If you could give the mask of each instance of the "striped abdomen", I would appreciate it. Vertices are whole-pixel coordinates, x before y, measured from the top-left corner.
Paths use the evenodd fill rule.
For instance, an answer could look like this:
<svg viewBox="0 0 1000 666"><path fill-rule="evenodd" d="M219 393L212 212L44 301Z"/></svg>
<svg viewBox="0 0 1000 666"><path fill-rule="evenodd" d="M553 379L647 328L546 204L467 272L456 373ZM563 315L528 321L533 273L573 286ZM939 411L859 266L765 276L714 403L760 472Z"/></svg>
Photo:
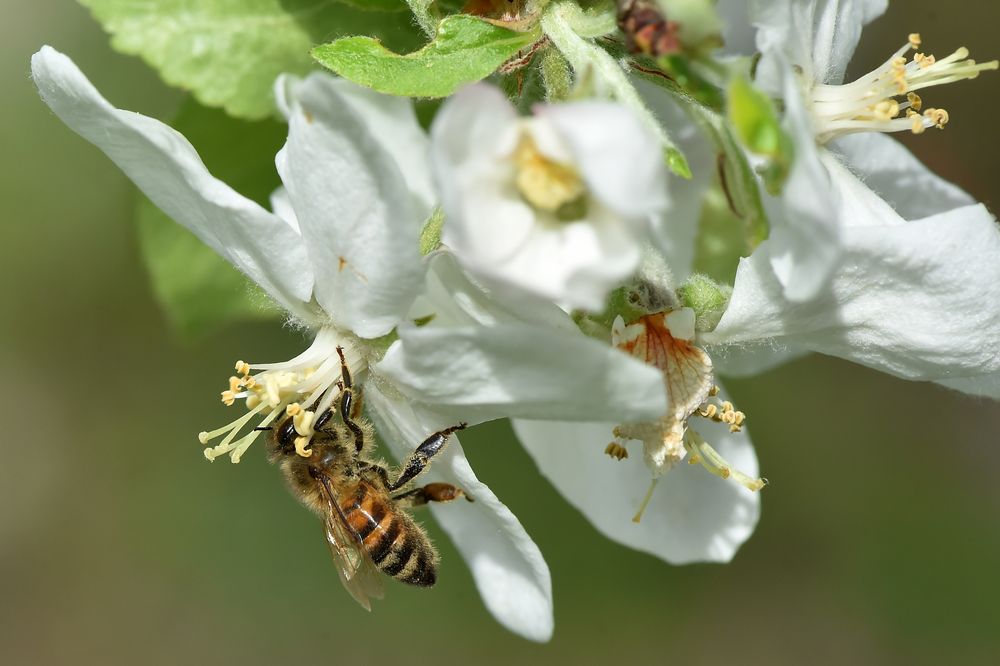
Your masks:
<svg viewBox="0 0 1000 666"><path fill-rule="evenodd" d="M362 540L364 548L372 560L381 571L405 583L421 586L432 586L436 580L437 556L427 537L423 532L404 511L398 509L390 497L365 482L360 482L342 496L341 507L348 524Z"/></svg>

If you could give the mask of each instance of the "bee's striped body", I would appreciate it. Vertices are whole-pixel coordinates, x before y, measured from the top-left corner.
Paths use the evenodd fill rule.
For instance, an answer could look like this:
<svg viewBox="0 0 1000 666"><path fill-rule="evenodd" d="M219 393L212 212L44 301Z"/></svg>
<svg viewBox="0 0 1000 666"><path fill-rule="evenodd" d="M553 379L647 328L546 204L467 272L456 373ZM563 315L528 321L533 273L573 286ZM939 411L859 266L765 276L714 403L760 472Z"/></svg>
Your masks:
<svg viewBox="0 0 1000 666"><path fill-rule="evenodd" d="M437 556L428 538L407 513L397 507L388 493L363 480L352 486L342 488L341 507L347 524L362 540L362 547L379 569L384 573L404 583L425 587L434 585L436 580Z"/></svg>

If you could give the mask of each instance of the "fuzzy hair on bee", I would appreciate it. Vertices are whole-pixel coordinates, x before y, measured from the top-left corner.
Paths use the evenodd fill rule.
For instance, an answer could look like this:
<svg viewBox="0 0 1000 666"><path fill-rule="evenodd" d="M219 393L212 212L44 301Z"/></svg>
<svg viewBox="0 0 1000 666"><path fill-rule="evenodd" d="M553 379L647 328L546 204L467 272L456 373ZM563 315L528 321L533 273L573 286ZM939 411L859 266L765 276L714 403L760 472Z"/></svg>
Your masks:
<svg viewBox="0 0 1000 666"><path fill-rule="evenodd" d="M272 429L268 442L268 459L279 466L289 491L302 504L322 519L328 544L343 585L363 607L370 610L370 599L383 596L380 572L404 583L428 588L436 583L439 556L425 531L409 514L409 509L432 502L446 502L461 498L472 501L462 489L446 483L432 483L411 488L413 480L426 469L431 459L444 448L450 435L467 426L462 423L432 434L420 444L398 470L391 470L383 461L374 459L375 429L362 415L360 393L354 388L342 349L338 348L342 366L342 384L339 399L304 425L300 408L288 414Z"/></svg>

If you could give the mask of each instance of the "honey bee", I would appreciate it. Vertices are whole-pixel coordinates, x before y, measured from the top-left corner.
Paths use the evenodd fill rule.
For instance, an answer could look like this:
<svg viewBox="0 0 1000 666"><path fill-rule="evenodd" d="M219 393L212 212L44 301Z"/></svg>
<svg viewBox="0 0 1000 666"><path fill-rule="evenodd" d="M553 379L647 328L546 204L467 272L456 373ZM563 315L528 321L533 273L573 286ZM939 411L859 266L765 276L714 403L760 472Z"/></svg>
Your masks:
<svg viewBox="0 0 1000 666"><path fill-rule="evenodd" d="M327 542L341 580L348 592L367 610L371 609L371 599L383 597L382 580L378 571L410 585L429 587L436 583L439 558L428 536L405 509L432 502L446 502L462 497L472 501L461 488L445 483L433 483L407 490L402 490L426 468L431 458L442 450L451 434L466 427L464 422L437 432L422 442L405 462L395 480L390 480L389 470L369 457L374 444L374 427L360 415L360 395L355 388L342 349L338 348L342 368L340 403L316 416L310 445L301 454L296 451L295 441L299 436L292 417L287 415L271 432L268 444L269 460L279 465L291 493L304 505L322 518Z"/></svg>

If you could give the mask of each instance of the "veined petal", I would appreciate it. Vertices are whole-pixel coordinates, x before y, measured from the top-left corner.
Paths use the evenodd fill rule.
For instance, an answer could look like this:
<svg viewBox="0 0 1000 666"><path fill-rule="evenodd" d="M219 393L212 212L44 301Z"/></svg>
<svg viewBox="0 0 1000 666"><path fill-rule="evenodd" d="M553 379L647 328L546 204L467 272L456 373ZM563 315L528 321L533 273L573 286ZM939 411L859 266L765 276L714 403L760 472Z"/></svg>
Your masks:
<svg viewBox="0 0 1000 666"><path fill-rule="evenodd" d="M350 329L363 338L377 337L390 331L405 314L421 286L423 272L418 246L420 227L423 221L398 164L348 103L344 102L332 77L317 73L302 80L284 79L290 128L288 141L277 158L278 167L295 209L316 277L316 299L339 327Z"/></svg>
<svg viewBox="0 0 1000 666"><path fill-rule="evenodd" d="M302 238L282 220L212 176L188 141L172 128L152 118L117 109L105 100L69 58L46 45L32 57L33 78L44 101L74 131L104 151L141 190L165 213L197 235L202 241L248 276L291 312L306 319L312 319L311 310L306 307L311 297L313 279Z"/></svg>
<svg viewBox="0 0 1000 666"><path fill-rule="evenodd" d="M441 481L459 486L475 500L471 503L460 500L441 506L430 505L435 519L449 535L470 568L485 605L498 621L512 631L528 639L541 642L550 640L553 629L553 610L550 573L539 549L517 519L486 485L476 479L457 438L453 436L445 451L436 456L427 473L420 477L420 482ZM379 389L376 382L366 385L366 400L372 408L384 440L398 460L402 460L428 435L444 427L454 424L401 398L392 399Z"/></svg>
<svg viewBox="0 0 1000 666"><path fill-rule="evenodd" d="M793 303L782 297L780 284L763 258L755 255L741 261L729 307L715 330L703 336L706 344L751 344L772 340L779 344L790 344L838 356L908 379L948 381L958 389L966 384L956 381L991 375L1000 369L1000 233L994 218L983 206L975 204L902 225L851 227L844 230L844 260L825 289L809 302Z"/></svg>
<svg viewBox="0 0 1000 666"><path fill-rule="evenodd" d="M903 219L918 219L959 207L974 204L975 200L960 188L938 176L926 166L896 139L881 133L869 132L843 136L828 145L831 149L843 156L844 161L862 182L888 202Z"/></svg>
<svg viewBox="0 0 1000 666"><path fill-rule="evenodd" d="M759 518L759 493L752 492L733 482L712 475L700 466L682 462L662 476L639 523L631 522L651 483L650 473L638 455L617 462L603 452L612 437L613 422L604 424L514 420L516 434L541 471L570 503L579 510L604 535L631 548L650 553L673 564L700 562L727 562L752 533ZM753 476L758 474L757 460L746 431L730 433L726 425L698 422L697 429L733 467ZM641 445L634 443L636 454Z"/></svg>
<svg viewBox="0 0 1000 666"><path fill-rule="evenodd" d="M393 383L411 399L431 405L441 413L474 423L503 417L546 418L592 421L638 421L656 419L666 411L667 401L661 373L619 351L581 334L526 324L501 324L493 326L439 327L400 327L400 338L372 370Z"/></svg>

